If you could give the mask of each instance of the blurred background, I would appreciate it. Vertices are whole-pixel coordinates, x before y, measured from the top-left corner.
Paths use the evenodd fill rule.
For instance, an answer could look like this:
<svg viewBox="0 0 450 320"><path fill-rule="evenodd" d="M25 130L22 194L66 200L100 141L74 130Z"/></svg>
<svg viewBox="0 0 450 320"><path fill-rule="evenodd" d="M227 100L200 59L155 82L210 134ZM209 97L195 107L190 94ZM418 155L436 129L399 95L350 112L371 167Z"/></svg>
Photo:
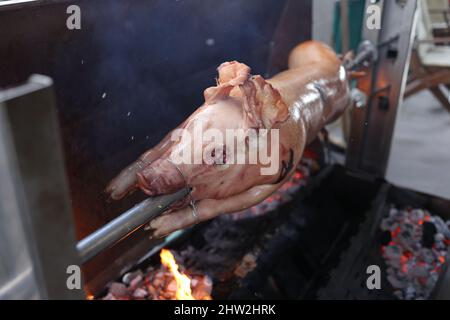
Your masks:
<svg viewBox="0 0 450 320"><path fill-rule="evenodd" d="M393 141L387 174L387 179L396 184L443 197L450 198L450 63L450 17L448 0L423 0L418 20L417 33L412 60L410 81L405 93L404 103L400 105ZM347 43L348 48L356 50L361 38L361 28L365 1L357 0L351 0L345 1L348 6L349 31L346 39L342 40L340 7L343 3L338 1L316 0L313 4L313 38L327 43L342 52L343 42ZM332 140L340 145L345 146L348 135L348 122L341 121L330 126ZM344 122L347 126L343 130Z"/></svg>

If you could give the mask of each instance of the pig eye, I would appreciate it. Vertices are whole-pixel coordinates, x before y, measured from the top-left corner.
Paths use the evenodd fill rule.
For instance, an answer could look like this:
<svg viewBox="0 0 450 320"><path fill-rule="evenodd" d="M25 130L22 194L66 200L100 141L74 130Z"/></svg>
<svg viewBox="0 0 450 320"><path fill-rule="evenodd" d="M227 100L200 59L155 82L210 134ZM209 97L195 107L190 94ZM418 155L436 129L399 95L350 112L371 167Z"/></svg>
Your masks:
<svg viewBox="0 0 450 320"><path fill-rule="evenodd" d="M221 145L223 146L217 146L211 150L210 154L211 164L216 165L222 165L226 164L227 160L227 150L225 145Z"/></svg>

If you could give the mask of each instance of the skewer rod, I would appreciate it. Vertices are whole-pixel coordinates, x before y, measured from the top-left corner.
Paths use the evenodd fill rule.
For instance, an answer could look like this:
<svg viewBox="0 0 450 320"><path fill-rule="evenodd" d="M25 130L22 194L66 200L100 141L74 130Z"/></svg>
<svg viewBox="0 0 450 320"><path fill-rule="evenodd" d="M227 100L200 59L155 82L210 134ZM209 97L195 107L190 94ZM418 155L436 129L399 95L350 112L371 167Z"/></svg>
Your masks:
<svg viewBox="0 0 450 320"><path fill-rule="evenodd" d="M189 192L188 188L183 188L175 193L146 199L108 223L77 243L77 250L83 264L88 261L106 249L112 246L119 241L135 231L147 223L160 215L176 202L184 198Z"/></svg>

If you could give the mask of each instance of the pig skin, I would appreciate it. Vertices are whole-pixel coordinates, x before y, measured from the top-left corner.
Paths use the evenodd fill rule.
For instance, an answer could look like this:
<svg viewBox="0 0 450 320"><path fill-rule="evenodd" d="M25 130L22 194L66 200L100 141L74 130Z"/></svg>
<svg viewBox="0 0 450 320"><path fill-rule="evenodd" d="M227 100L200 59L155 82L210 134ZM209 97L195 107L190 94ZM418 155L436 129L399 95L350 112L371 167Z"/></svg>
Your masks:
<svg viewBox="0 0 450 320"><path fill-rule="evenodd" d="M202 122L204 129L212 128L219 129L224 135L226 129L267 129L270 137L271 129L279 129L280 143L279 171L271 175L260 175L261 164L239 164L207 163L175 165L169 158L175 150L183 150L189 146L180 139L172 142L172 131L156 146L142 155L139 159L121 172L108 186L106 190L112 199L117 200L139 188L148 195L152 196L174 192L188 185L192 190L191 195L196 200L198 217L192 214L192 209L185 202L150 223L153 236L161 237L174 231L225 213L240 211L261 202L275 191L290 177L296 164L300 161L305 145L312 141L322 128L339 117L350 103L348 75L340 60L332 49L320 42L308 41L294 48L289 57L289 69L267 80L258 75L251 76L249 66L235 61L223 63L218 69L219 75L216 86L205 89L205 103L178 127L193 132L195 123ZM191 143L192 151L203 153L205 145L195 149ZM225 146L223 160L226 160L228 151Z"/></svg>

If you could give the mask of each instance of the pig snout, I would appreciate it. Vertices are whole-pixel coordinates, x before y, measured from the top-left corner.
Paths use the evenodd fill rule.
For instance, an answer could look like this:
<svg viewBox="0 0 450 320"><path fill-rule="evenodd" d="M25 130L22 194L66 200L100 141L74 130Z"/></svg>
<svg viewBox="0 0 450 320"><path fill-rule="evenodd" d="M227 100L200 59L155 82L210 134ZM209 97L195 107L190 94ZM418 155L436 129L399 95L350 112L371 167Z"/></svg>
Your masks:
<svg viewBox="0 0 450 320"><path fill-rule="evenodd" d="M175 192L184 187L186 187L186 181L180 170L174 163L167 159L158 159L139 172L137 174L138 185L142 191L151 196L153 196Z"/></svg>

